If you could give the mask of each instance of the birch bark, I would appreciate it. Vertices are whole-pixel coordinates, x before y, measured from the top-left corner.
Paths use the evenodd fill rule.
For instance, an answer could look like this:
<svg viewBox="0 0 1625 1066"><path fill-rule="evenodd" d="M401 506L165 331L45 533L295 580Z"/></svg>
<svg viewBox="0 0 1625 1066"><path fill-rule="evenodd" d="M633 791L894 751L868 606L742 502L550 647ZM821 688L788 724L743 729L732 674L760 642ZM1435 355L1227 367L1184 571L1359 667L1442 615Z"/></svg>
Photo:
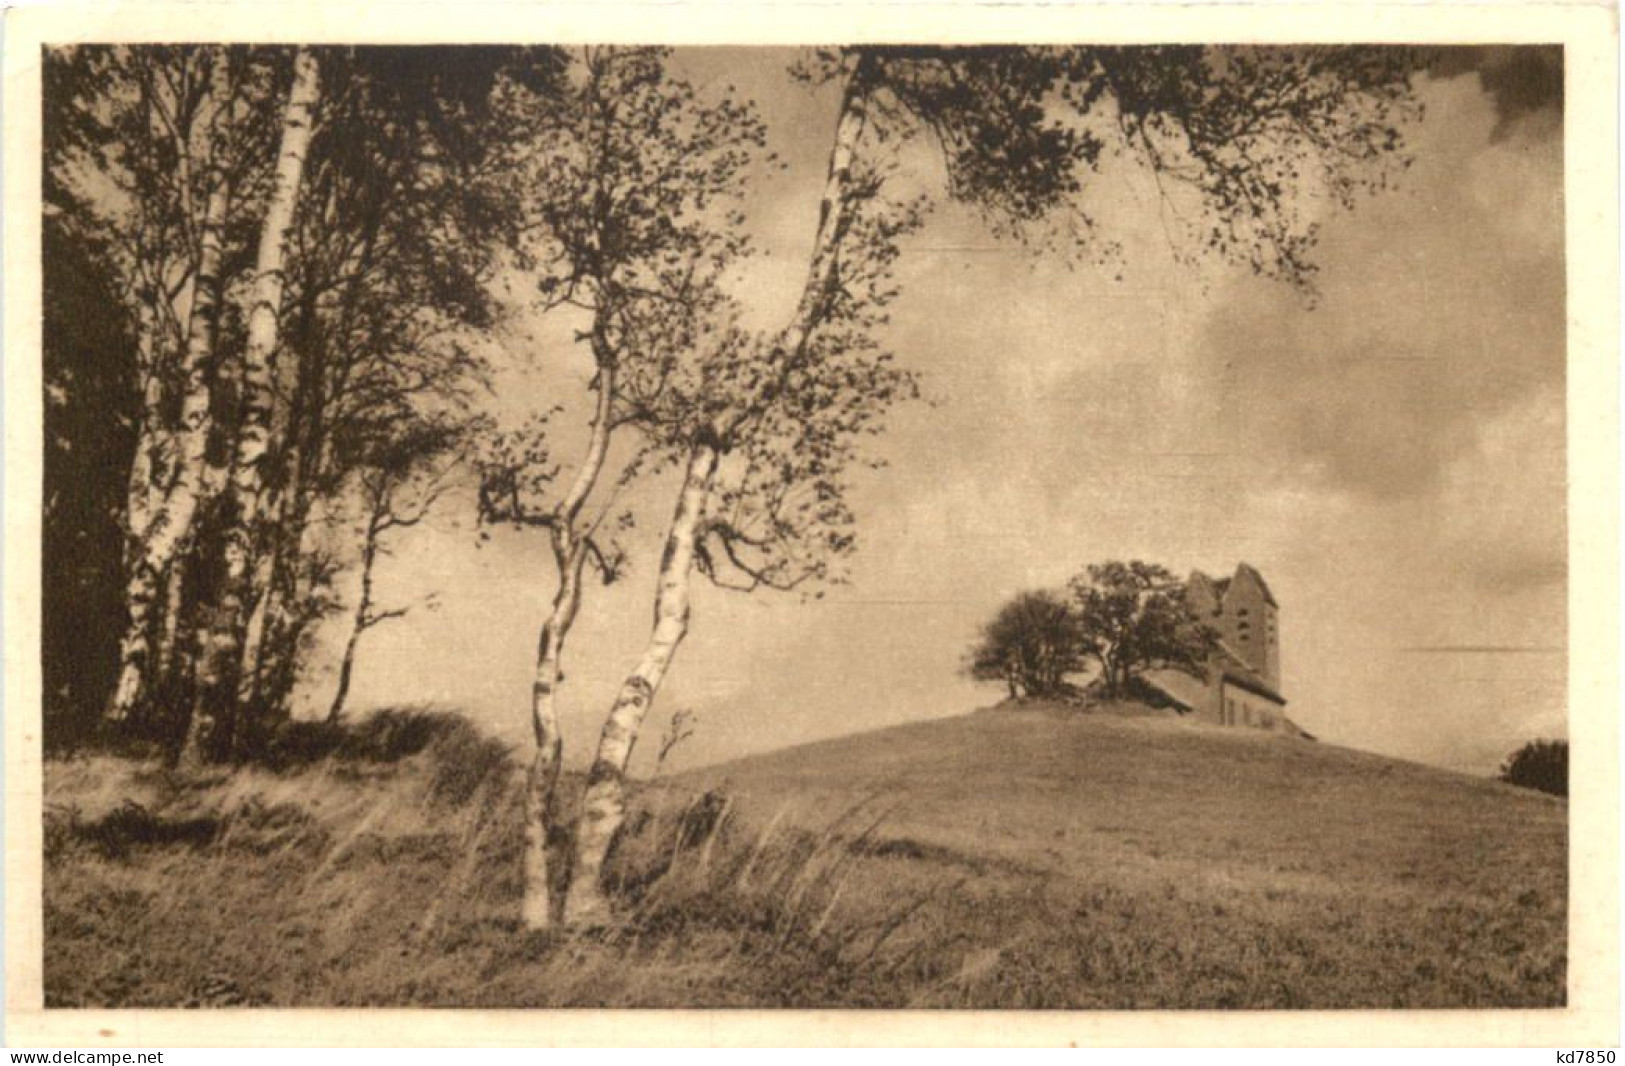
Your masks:
<svg viewBox="0 0 1625 1066"><path fill-rule="evenodd" d="M321 358L301 358L284 388L294 398L288 421L289 444L282 462L288 480L279 489L277 528L268 554L270 570L260 581L265 593L256 609L257 625L251 623L244 637L238 701L283 709L297 672L295 657L298 634L309 619L300 614L299 599L303 591L299 566L315 500L316 486L331 473L333 430L328 421L335 388L340 391L353 366L343 363L331 371L340 381L332 382L327 364ZM371 270L382 224L381 213L372 213L340 296L331 303L337 307L334 336L344 337L354 331L354 310ZM297 328L307 343L293 342L301 350L320 344L318 319L325 302L306 296ZM341 361L354 358L353 354L341 352Z"/></svg>
<svg viewBox="0 0 1625 1066"><path fill-rule="evenodd" d="M560 580L550 614L539 634L536 668L531 701L533 735L536 747L527 775L523 812L524 826L522 921L527 929L536 930L550 928L554 911L547 840L553 823L552 808L562 761L562 736L557 705L557 690L562 674L562 658L566 637L579 607L581 572L586 553L577 551L560 556Z"/></svg>
<svg viewBox="0 0 1625 1066"><path fill-rule="evenodd" d="M259 239L242 371L243 416L227 489L236 507L237 522L226 538L226 577L201 660L198 695L182 755L187 762L199 762L229 698L236 693L226 676L240 658L244 607L255 532L263 516L267 455L271 442L274 372L287 245L298 201L320 87L318 62L311 51L302 48L295 56L293 78L284 114L271 194Z"/></svg>
<svg viewBox="0 0 1625 1066"><path fill-rule="evenodd" d="M580 607L582 574L588 551L588 531L578 528L581 513L602 473L610 444L617 374L612 355L598 348L598 394L587 451L571 487L552 514L548 528L558 582L550 613L539 632L536 670L532 685L531 717L536 748L527 776L524 806L524 832L522 920L527 929L538 930L551 927L555 911L547 841L553 824L553 806L562 760L562 733L557 699L566 641Z"/></svg>
<svg viewBox="0 0 1625 1066"><path fill-rule="evenodd" d="M179 641L181 617L185 601L185 580L188 556L184 552L172 560L165 582L165 606L157 643L153 678L160 685L166 684L174 668L176 651Z"/></svg>
<svg viewBox="0 0 1625 1066"><path fill-rule="evenodd" d="M215 99L215 117L204 133L204 151L211 173L210 189L199 224L197 264L181 370L182 398L177 430L172 445L175 451L168 487L156 509L141 509L146 523L131 557L126 595L127 625L119 647L119 676L105 714L110 720L123 722L150 692L155 615L165 576L189 538L206 491L206 450L212 424L209 370L214 350L220 292L223 233L230 193L217 153L218 130L214 128L225 114L231 90L227 63L217 58L211 74L211 91ZM144 469L151 478L150 452L132 473L132 480ZM132 482L132 498L138 489Z"/></svg>
<svg viewBox="0 0 1625 1066"><path fill-rule="evenodd" d="M835 283L840 245L852 222L852 202L849 191L860 142L869 117L869 95L874 59L868 52L860 52L847 58L847 75L819 211L819 219L807 279L792 320L780 337L780 348L786 355L798 357L817 322L821 319Z"/></svg>
<svg viewBox="0 0 1625 1066"><path fill-rule="evenodd" d="M696 545L719 459L719 447L709 439L690 446L683 484L668 532L657 587L652 635L639 663L626 680L605 721L577 824L574 857L564 916L567 924L603 925L611 918L601 881L603 867L625 814L625 772L644 718L686 633L690 614L690 580ZM875 58L861 50L846 57L846 76L804 289L791 321L780 334L777 346L781 381L795 369L813 332L826 313L836 280L840 247L852 223L851 185L860 143L869 119L869 95ZM724 432L738 432L753 415L746 408Z"/></svg>
<svg viewBox="0 0 1625 1066"><path fill-rule="evenodd" d="M565 909L565 922L574 925L603 925L610 919L609 905L602 886L602 868L625 815L624 788L625 773L644 718L686 633L690 614L690 581L697 541L719 458L717 448L707 443L696 443L689 450L683 483L667 537L658 578L651 637L635 670L627 677L609 713L589 776L576 831L575 855Z"/></svg>

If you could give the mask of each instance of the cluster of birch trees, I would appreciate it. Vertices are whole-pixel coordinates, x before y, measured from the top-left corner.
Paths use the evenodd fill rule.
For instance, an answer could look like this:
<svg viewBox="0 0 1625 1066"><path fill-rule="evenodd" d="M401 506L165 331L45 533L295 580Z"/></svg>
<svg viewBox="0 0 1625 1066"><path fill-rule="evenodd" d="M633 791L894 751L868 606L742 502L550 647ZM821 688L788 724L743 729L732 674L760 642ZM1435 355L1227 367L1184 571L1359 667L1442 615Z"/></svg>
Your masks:
<svg viewBox="0 0 1625 1066"><path fill-rule="evenodd" d="M481 371L457 332L490 319L486 285L506 222L495 170L501 140L490 94L498 81L558 81L563 57L541 50L339 49L191 46L79 47L50 52L46 61L45 190L47 240L86 263L108 303L63 311L97 318L115 351L76 351L75 322L50 321L54 292L47 291L48 455L83 443L52 435L54 406L83 403L81 380L117 374L127 391L98 413L125 432L125 491L117 506L123 617L104 717L129 732L165 739L188 763L251 753L286 716L311 626L330 610L336 529L349 526L357 491L372 486L370 538L390 521L411 521L412 487L455 453L469 424L466 400ZM54 483L47 492L47 526L52 502L94 490ZM46 288L73 288L47 265Z"/></svg>
<svg viewBox="0 0 1625 1066"><path fill-rule="evenodd" d="M280 48L138 47L58 50L47 59L47 239L52 255L90 270L47 278L48 460L73 471L88 404L108 412L105 453L122 456L120 493L102 487L117 529L118 636L99 702L109 727L166 738L183 762L249 756L286 718L315 623L348 610L353 630L332 709L342 709L359 633L389 615L373 601L370 569L385 534L419 521L450 480L467 480L481 521L536 530L551 550L528 712L536 741L526 781L523 922L531 928L609 920L600 874L624 817L626 768L646 716L689 629L694 578L737 589L813 590L836 579L857 540L847 488L893 408L916 395L915 372L886 348L886 312L899 292L893 269L935 201L971 205L997 234L1065 255L1095 255L1087 188L1104 154L1125 155L1155 170L1188 231L1183 247L1236 259L1259 273L1305 282L1320 200L1344 204L1385 180L1407 110L1410 55L1381 49L850 47L805 53L786 74L832 103L826 128L771 131L753 101L683 80L680 61L660 48ZM649 638L604 718L573 827L557 826L564 654L593 588L642 565L653 577ZM581 398L555 396L519 429L496 428L476 402L486 370L468 339L495 325L497 276L523 276L545 312L566 316L594 371ZM799 295L779 324L757 327L745 195L775 136L830 137ZM47 521L84 532L83 490L55 481L47 465ZM629 498L665 494L657 538L634 538ZM339 557L360 558L358 600L340 604L333 578ZM566 398L593 412L574 433L551 416ZM97 327L71 324L76 307L106 301ZM87 580L59 557L60 589Z"/></svg>

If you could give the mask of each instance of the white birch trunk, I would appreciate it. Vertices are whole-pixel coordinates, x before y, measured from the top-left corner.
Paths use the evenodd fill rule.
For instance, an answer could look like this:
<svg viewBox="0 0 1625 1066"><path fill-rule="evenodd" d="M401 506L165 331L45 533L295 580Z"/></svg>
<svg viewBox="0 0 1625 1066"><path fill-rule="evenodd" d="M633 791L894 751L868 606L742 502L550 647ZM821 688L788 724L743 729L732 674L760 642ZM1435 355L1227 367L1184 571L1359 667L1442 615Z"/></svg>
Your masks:
<svg viewBox="0 0 1625 1066"><path fill-rule="evenodd" d="M226 179L216 170L200 223L195 289L191 304L182 367L183 389L172 478L160 505L148 515L139 546L132 553L126 597L128 623L120 644L118 680L107 708L108 719L124 721L150 691L154 616L164 575L190 537L206 488L206 450L212 423L209 366L214 349L224 226L229 198ZM216 61L211 88L221 109L230 90L225 62ZM211 129L206 149L213 165L214 133Z"/></svg>
<svg viewBox="0 0 1625 1066"><path fill-rule="evenodd" d="M274 418L276 357L279 344L279 318L285 284L284 266L312 132L313 114L319 92L319 69L313 53L301 49L294 59L294 76L285 111L272 191L260 236L247 325L247 339L243 362L243 416L231 473L231 489L239 509L240 523L228 548L228 586L240 586L247 574L248 554L256 525L262 520L266 493L265 474Z"/></svg>
<svg viewBox="0 0 1625 1066"><path fill-rule="evenodd" d="M277 599L272 590L272 584L275 574L275 561L270 553L262 552L245 583L247 616L242 625L241 645L237 670L236 698L239 706L247 706L257 698L259 685L262 653L267 636L273 600Z"/></svg>
<svg viewBox="0 0 1625 1066"><path fill-rule="evenodd" d="M577 823L574 858L565 909L566 924L591 926L606 924L611 916L602 883L603 864L625 816L624 783L626 769L644 717L687 630L690 611L690 579L696 544L720 453L710 443L691 446L679 500L669 528L658 582L651 638L636 669L626 680L606 720ZM833 142L806 283L790 323L779 336L780 374L789 376L826 309L837 279L840 246L852 222L851 180L868 115L873 56L861 51L849 54L842 101ZM750 417L745 411L729 430Z"/></svg>
<svg viewBox="0 0 1625 1066"><path fill-rule="evenodd" d="M532 686L531 715L536 749L527 775L524 814L522 922L528 930L543 930L552 926L554 907L547 840L553 823L553 804L562 762L562 732L557 702L565 646L580 606L582 573L588 550L584 534L577 529L577 521L602 472L610 443L616 382L615 368L607 353L599 352L598 395L588 448L571 487L555 511L550 532L558 583L551 611L539 634L536 670Z"/></svg>
<svg viewBox="0 0 1625 1066"><path fill-rule="evenodd" d="M285 480L261 500L261 522L274 526L274 533L266 529L269 535L255 538L258 557L254 572L248 581L248 617L243 635L238 672L237 700L240 706L256 705L264 693L261 683L268 643L287 619L281 582L286 579L290 558L299 556L304 523L295 517L303 497L301 445L297 408L303 398L300 387L301 369L299 358L281 358L275 362L276 390L282 397L292 397L291 403L274 405L269 439L286 442L280 464ZM307 318L316 312L306 307Z"/></svg>
<svg viewBox="0 0 1625 1066"><path fill-rule="evenodd" d="M227 535L225 551L226 576L201 662L198 697L183 754L185 762L198 762L226 698L227 674L240 657L244 601L255 532L261 520L274 393L274 359L277 351L287 245L300 192L319 90L319 69L314 54L302 48L294 58L293 80L285 108L271 194L259 238L242 370L243 416L227 489L236 504L237 525Z"/></svg>
<svg viewBox="0 0 1625 1066"><path fill-rule="evenodd" d="M868 119L871 66L874 61L867 53L857 53L847 59L848 72L819 210L819 219L804 289L791 322L779 339L781 350L790 355L798 355L824 310L836 280L840 244L851 224L852 208L849 187L860 141Z"/></svg>
<svg viewBox="0 0 1625 1066"><path fill-rule="evenodd" d="M602 883L603 865L625 815L624 777L642 722L687 631L690 612L690 580L696 547L719 457L717 449L708 443L691 445L678 502L670 525L659 572L651 636L639 663L623 684L607 718L589 776L577 826L572 879L564 911L567 924L590 926L606 924L611 916Z"/></svg>
<svg viewBox="0 0 1625 1066"><path fill-rule="evenodd" d="M551 612L540 632L531 704L533 733L536 747L528 772L523 810L524 832L522 865L523 887L521 918L526 929L539 930L551 927L553 911L548 842L552 821L552 806L562 762L562 737L557 704L557 691L562 675L562 659L566 638L580 604L580 582L585 553L578 545L572 558L561 559L560 581Z"/></svg>
<svg viewBox="0 0 1625 1066"><path fill-rule="evenodd" d="M172 675L176 658L176 651L180 636L180 620L184 605L184 582L189 555L182 551L171 563L165 582L165 608L155 654L155 667L152 678L160 685L164 685Z"/></svg>

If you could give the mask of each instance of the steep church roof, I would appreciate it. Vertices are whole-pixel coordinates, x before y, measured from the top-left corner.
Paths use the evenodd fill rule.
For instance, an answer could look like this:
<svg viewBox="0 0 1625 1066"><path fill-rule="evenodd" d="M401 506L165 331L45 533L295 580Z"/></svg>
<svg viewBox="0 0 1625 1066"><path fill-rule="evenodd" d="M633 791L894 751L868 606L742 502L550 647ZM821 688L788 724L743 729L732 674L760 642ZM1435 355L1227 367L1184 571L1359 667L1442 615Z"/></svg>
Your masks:
<svg viewBox="0 0 1625 1066"><path fill-rule="evenodd" d="M1194 586L1205 585L1218 600L1222 601L1235 578L1246 577L1255 582L1261 591L1265 601L1272 606L1280 608L1268 584L1258 570L1249 564L1243 562L1238 564L1234 577L1211 578L1199 570L1193 570L1187 585Z"/></svg>
<svg viewBox="0 0 1625 1066"><path fill-rule="evenodd" d="M1241 657L1228 643L1221 639L1217 644L1215 660L1209 667L1218 671L1225 681L1284 706L1288 702L1264 677Z"/></svg>
<svg viewBox="0 0 1625 1066"><path fill-rule="evenodd" d="M1243 562L1238 564L1235 577L1248 576L1258 585L1266 602L1273 607L1279 607L1267 583L1260 572L1249 564ZM1226 580L1224 584L1227 588L1230 581Z"/></svg>
<svg viewBox="0 0 1625 1066"><path fill-rule="evenodd" d="M1190 604L1196 609L1214 615L1219 614L1222 608L1222 591L1217 588L1213 580L1199 570L1193 570L1186 583L1186 588Z"/></svg>

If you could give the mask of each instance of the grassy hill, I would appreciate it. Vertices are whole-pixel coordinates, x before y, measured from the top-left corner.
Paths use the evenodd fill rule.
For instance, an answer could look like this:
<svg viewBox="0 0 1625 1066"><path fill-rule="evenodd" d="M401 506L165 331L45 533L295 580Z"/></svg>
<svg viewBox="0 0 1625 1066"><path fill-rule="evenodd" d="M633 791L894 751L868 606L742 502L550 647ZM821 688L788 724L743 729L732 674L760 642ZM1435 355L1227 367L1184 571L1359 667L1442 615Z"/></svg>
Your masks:
<svg viewBox="0 0 1625 1066"><path fill-rule="evenodd" d="M173 781L158 767L102 758L47 764L46 987L49 1005L829 1006L1218 1007L1552 1006L1564 1002L1567 805L1508 786L1300 740L1170 720L1030 707L997 709L783 750L645 785L610 872L626 921L614 931L529 936L517 929L518 774L511 756L456 719L403 712L284 756L278 768L244 768L208 781Z"/></svg>

